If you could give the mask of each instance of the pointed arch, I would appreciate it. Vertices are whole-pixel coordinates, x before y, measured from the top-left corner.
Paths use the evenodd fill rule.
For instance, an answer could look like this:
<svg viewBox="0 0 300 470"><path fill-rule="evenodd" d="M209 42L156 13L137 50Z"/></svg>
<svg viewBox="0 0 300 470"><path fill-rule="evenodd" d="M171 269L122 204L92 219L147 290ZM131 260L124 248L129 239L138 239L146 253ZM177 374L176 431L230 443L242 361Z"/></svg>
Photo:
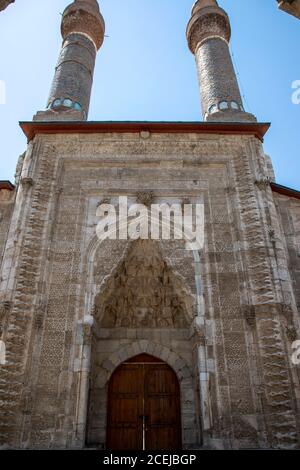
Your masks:
<svg viewBox="0 0 300 470"><path fill-rule="evenodd" d="M193 373L191 369L184 359L178 354L169 348L158 343L147 340L133 341L129 346L122 347L116 352L110 355L101 363L102 381L104 387L109 380L111 375L117 367L121 365L125 361L133 357L143 353L155 356L168 364L174 371L177 375L179 381L183 381L185 379L193 381Z"/></svg>
<svg viewBox="0 0 300 470"><path fill-rule="evenodd" d="M188 328L176 329L173 342L171 338L170 328L165 328L163 333L157 330L159 337L149 330L150 336L142 329L129 328L128 335L126 328L107 328L99 326L94 306L96 297L103 292L106 284L116 272L119 266L126 258L134 241L130 240L99 240L95 235L88 245L85 256L86 264L86 271L83 285L85 298L84 307L85 315L92 315L94 322L91 338L92 342L82 350L82 354L89 357L88 361L87 372L82 375L81 384L81 392L78 398L78 421L77 429L83 430L88 445L102 445L106 439L106 415L107 409L106 394L109 378L117 366L123 362L140 353L148 353L165 361L176 373L180 382L182 407L182 420L184 432L183 443L185 448L198 444L201 439L201 429L197 412L200 407L198 388L198 367L193 345L196 337L191 340L190 334L193 328L193 315L197 318L201 317L204 324L204 305L202 294L199 251L185 251L185 240L157 241L158 246L162 253L163 258L171 269L193 297L193 314ZM193 287L190 282L194 276L195 282Z"/></svg>
<svg viewBox="0 0 300 470"><path fill-rule="evenodd" d="M126 254L134 241L132 240L117 240L99 239L95 234L88 244L84 261L84 265L87 266L86 278L87 284L87 288L85 292L85 304L89 314L93 314L94 302L96 297L103 288L107 280L115 271L120 261L126 257ZM201 319L201 323L204 324L205 318L205 306L203 292L203 288L201 276L201 251L197 250L188 250L193 259L196 297L196 316ZM98 252L102 248L105 253L110 251L106 249L108 245L113 243L119 245L118 256L118 260L111 259L110 264L106 258L106 265L107 269L102 278L99 284L95 282L94 263ZM158 243L164 253L163 241L159 240ZM189 243L191 239L183 240L182 241L183 245L186 241ZM180 277L180 273L175 270L176 274Z"/></svg>
<svg viewBox="0 0 300 470"><path fill-rule="evenodd" d="M132 242L124 257L120 261L113 272L106 280L95 300L95 306L94 317L100 327L169 327L186 328L192 323L195 309L195 299L187 288L183 278L179 277L175 271L170 267L164 258L159 243L151 240L137 240Z"/></svg>
<svg viewBox="0 0 300 470"><path fill-rule="evenodd" d="M200 437L201 433L197 416L197 393L196 378L193 370L185 359L172 348L151 340L139 340L131 342L128 346L121 346L114 353L108 354L104 360L98 365L96 374L92 380L92 386L90 398L89 415L89 427L87 430L87 444L92 445L101 442L106 443L107 421L107 406L108 396L107 396L110 380L116 370L125 362L141 354L146 354L155 357L160 360L171 368L175 374L178 380L180 389L180 398L183 448L187 448L197 445L200 441Z"/></svg>

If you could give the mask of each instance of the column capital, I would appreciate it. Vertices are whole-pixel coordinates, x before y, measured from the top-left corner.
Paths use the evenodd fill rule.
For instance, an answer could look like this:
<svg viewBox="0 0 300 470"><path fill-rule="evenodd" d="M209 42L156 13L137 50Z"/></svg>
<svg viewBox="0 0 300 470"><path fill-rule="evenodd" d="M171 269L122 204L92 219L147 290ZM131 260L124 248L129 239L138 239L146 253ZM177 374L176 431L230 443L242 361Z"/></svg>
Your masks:
<svg viewBox="0 0 300 470"><path fill-rule="evenodd" d="M104 39L105 27L105 23L100 11L98 3L96 0L76 0L64 10L61 26L61 33L64 40L69 35L73 33L80 33L85 35L90 38L95 45L97 49L100 49Z"/></svg>
<svg viewBox="0 0 300 470"><path fill-rule="evenodd" d="M189 47L192 53L194 54L199 44L201 43L206 39L213 36L222 38L229 42L231 35L231 30L229 18L226 12L220 8L215 0L201 0L196 2L192 9L191 19L188 24L186 34Z"/></svg>

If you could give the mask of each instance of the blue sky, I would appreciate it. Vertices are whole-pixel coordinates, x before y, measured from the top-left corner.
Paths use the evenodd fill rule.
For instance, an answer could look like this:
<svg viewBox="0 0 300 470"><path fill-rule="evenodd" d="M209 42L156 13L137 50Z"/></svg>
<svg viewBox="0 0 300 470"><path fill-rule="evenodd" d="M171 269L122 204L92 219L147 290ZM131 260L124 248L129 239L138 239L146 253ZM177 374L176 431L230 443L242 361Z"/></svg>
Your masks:
<svg viewBox="0 0 300 470"><path fill-rule="evenodd" d="M105 43L98 54L89 120L144 120L197 121L202 120L199 99L199 92L194 58L187 48L185 30L194 0L98 0L106 22L106 34ZM233 30L231 46L245 98L245 107L262 121L272 122L272 126L265 140L265 150L272 158L277 176L277 182L300 190L299 135L300 118L300 106L292 103L292 82L300 78L300 61L297 47L300 43L300 21L279 11L275 0L220 0L219 4L229 13ZM68 4L68 0L17 0L14 4L0 14L0 79L6 82L6 105L0 105L1 146L0 151L0 179L13 179L17 158L26 149L26 141L18 125L19 120L30 120L37 110L44 110L61 43L60 29L61 13Z"/></svg>

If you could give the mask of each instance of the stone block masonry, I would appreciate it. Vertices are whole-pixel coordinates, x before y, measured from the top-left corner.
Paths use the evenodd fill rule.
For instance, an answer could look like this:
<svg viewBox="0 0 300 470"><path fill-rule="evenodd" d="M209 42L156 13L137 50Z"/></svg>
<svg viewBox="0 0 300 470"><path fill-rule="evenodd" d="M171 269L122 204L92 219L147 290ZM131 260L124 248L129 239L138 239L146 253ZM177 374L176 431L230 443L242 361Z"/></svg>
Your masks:
<svg viewBox="0 0 300 470"><path fill-rule="evenodd" d="M295 448L299 446L298 427L299 385L297 373L290 362L291 340L287 326L299 334L299 313L297 309L297 286L292 280L294 270L283 245L285 239L278 220L274 198L267 179L268 168L261 144L255 136L187 133L149 133L147 140L137 131L94 134L40 134L34 138L25 157L17 198L19 204L14 208L2 266L1 296L8 304L1 317L2 333L8 352L8 365L1 367L0 437L2 445L21 448L81 448L87 445L106 446L106 388L111 373L120 363L136 354L149 353L171 364L179 377L182 393L183 445L187 448ZM107 240L100 245L95 233L98 205L104 200L117 203L120 193L134 202L148 191L155 202L203 201L205 208L205 248L199 255L200 262L195 261L194 254L185 250L183 241L162 242L156 247L146 240L144 263L141 278L136 278L136 258L131 255L134 242ZM145 299L149 308L163 312L155 322L139 313ZM14 244L15 228L21 227L22 235ZM203 291L203 302L199 304L199 281ZM153 287L160 295L147 296Z"/></svg>

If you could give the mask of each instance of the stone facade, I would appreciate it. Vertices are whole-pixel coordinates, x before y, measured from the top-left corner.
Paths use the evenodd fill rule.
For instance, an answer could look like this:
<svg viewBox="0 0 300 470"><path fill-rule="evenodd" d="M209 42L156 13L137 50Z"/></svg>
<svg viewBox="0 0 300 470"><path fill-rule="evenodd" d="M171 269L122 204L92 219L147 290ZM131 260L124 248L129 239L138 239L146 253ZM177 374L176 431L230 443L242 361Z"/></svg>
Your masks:
<svg viewBox="0 0 300 470"><path fill-rule="evenodd" d="M300 18L300 0L277 0L280 9L298 18Z"/></svg>
<svg viewBox="0 0 300 470"><path fill-rule="evenodd" d="M2 258L3 252L5 245L9 228L10 221L11 215L13 209L14 201L14 193L12 189L5 188L1 189L1 182L0 185L0 259Z"/></svg>
<svg viewBox="0 0 300 470"><path fill-rule="evenodd" d="M80 448L86 445L105 447L107 384L111 373L121 362L141 352L147 352L170 363L180 379L182 399L183 444L185 448L270 448L296 448L299 444L299 393L298 370L290 362L291 342L299 332L299 316L295 299L295 289L285 242L272 191L269 184L267 163L259 139L250 136L166 133L150 134L146 141L139 132L90 134L37 135L31 143L24 160L22 173L2 266L1 299L7 307L1 317L2 335L7 347L8 363L1 370L1 418L0 433L2 445L24 448ZM96 236L97 206L103 199L117 202L117 195L125 193L133 203L141 193L150 191L154 200L168 202L186 199L205 203L205 249L199 253L186 251L183 241L163 242L144 241L145 246L135 250L134 242L99 241ZM152 299L152 309L163 309L169 304L169 313L158 321L139 313L145 297L139 290L136 298L130 294L135 281L123 275L126 270L134 277L138 258L143 251L148 253L142 279L144 290L151 287L159 272L165 272L166 285L162 282L159 288L172 302ZM294 221L296 231L299 206L296 202ZM17 230L22 230L22 237L14 238ZM128 312L119 305L127 301ZM124 279L125 291L118 279Z"/></svg>
<svg viewBox="0 0 300 470"><path fill-rule="evenodd" d="M14 0L0 0L0 11L1 11L5 9L12 3L14 3Z"/></svg>
<svg viewBox="0 0 300 470"><path fill-rule="evenodd" d="M106 448L108 388L110 378L120 364L144 352L170 364L180 385L182 442L185 449L299 448L300 412L299 368L292 363L293 342L299 337L299 256L300 210L299 193L291 191L292 195L274 193L272 165L263 152L262 139L269 125L256 123L254 117L244 112L228 48L230 29L228 17L214 0L197 0L188 29L188 42L196 57L205 112L210 99L226 99L230 106L215 112L220 122L198 123L82 123L87 115L96 50L103 40L104 26L96 0L76 0L63 12L62 31L65 42L51 94L54 101L66 97L83 105L85 113L64 105L38 113L33 122L20 123L29 141L26 153L19 158L15 191L0 183L0 252L1 256L0 295L0 339L6 346L6 363L0 366L0 448L51 449ZM184 240L102 240L97 236L98 208L104 201L117 207L119 196L127 196L129 204L142 203L149 208L151 203L202 204L204 208L204 247L188 250ZM232 99L240 106L239 110L232 108Z"/></svg>
<svg viewBox="0 0 300 470"><path fill-rule="evenodd" d="M287 255L289 270L290 271L293 284L294 292L298 309L300 312L300 202L298 198L277 194L275 192L275 202L280 221L281 229L284 234L284 238Z"/></svg>

